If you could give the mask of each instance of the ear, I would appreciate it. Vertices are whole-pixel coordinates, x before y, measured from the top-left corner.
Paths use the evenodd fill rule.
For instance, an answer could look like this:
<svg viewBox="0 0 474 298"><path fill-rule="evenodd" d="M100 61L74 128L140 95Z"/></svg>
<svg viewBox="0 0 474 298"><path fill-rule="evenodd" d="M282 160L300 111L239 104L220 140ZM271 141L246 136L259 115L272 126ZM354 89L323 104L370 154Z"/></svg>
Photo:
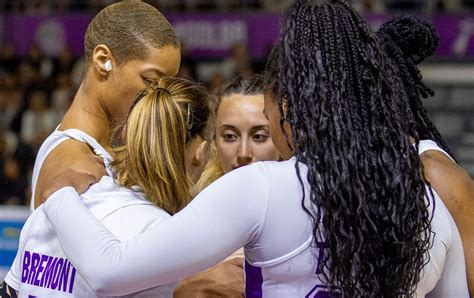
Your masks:
<svg viewBox="0 0 474 298"><path fill-rule="evenodd" d="M199 167L207 163L210 153L209 142L205 140L205 141L200 142L200 143L197 148L193 157L192 163L194 167Z"/></svg>
<svg viewBox="0 0 474 298"><path fill-rule="evenodd" d="M100 76L107 77L111 70L113 70L115 65L114 59L109 48L105 45L101 44L95 47L93 52L92 59L92 63L95 70Z"/></svg>

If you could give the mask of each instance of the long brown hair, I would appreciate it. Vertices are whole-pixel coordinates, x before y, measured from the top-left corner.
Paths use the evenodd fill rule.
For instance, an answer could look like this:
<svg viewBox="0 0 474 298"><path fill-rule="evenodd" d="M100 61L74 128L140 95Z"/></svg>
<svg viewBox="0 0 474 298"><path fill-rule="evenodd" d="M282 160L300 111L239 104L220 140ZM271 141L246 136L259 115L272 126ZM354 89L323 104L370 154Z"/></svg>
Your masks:
<svg viewBox="0 0 474 298"><path fill-rule="evenodd" d="M122 131L122 144L113 148L117 157L113 164L120 184L126 187L138 185L149 200L169 213L174 214L186 206L191 199L191 192L192 184L186 173L185 158L186 147L192 139L199 136L205 140L211 139L211 113L206 89L188 80L177 78L164 78L140 92L135 103L132 107Z"/></svg>
<svg viewBox="0 0 474 298"><path fill-rule="evenodd" d="M247 79L246 79L238 75L216 92L215 96L213 96L212 109L215 118L217 116L217 112L221 103L223 97L235 94L248 95L256 95L264 93L264 78L260 75L254 75ZM222 168L215 144L214 142L211 147L211 151L210 158L199 180L196 184L194 193L198 193L210 184L225 174Z"/></svg>

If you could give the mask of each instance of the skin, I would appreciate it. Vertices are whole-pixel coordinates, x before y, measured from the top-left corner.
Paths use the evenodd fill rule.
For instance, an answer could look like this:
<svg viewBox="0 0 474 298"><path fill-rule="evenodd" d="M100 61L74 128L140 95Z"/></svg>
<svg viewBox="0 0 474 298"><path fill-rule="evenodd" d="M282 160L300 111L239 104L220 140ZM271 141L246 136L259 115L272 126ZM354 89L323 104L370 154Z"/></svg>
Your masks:
<svg viewBox="0 0 474 298"><path fill-rule="evenodd" d="M269 129L271 137L275 146L280 153L283 159L287 160L291 158L293 154L293 147L291 128L290 124L286 120L283 124L283 129L280 125L280 121L281 115L275 95L272 91L268 90L264 94L264 116L268 119L269 123ZM283 101L283 112L287 111L286 110L286 100ZM287 136L288 144L286 140L285 135Z"/></svg>
<svg viewBox="0 0 474 298"><path fill-rule="evenodd" d="M254 95L232 94L221 98L216 117L216 132L215 143L220 164L225 174L237 168L257 161L280 160L280 154L273 144L270 136L268 119L263 115L264 103L264 98L263 94ZM194 276L181 280L174 292L174 298L189 297L207 297L219 294L222 297L243 297L244 293L243 264L243 258L237 257L221 263L209 269Z"/></svg>
<svg viewBox="0 0 474 298"><path fill-rule="evenodd" d="M111 52L106 45L98 45L94 51L84 79L77 93L71 106L65 115L59 129L63 130L75 128L83 131L96 139L106 150L110 151L110 145L111 131L115 124L126 116L138 92L151 82L165 76L174 76L178 71L180 60L180 50L171 44L160 48L147 47L148 57L143 60L132 60L118 65ZM35 200L35 208L40 205L42 201L44 184L59 174L69 169L78 172L86 173L98 179L105 173L101 159L95 155L87 145L81 142L73 140L67 140L53 150L45 160L41 169L36 187ZM108 73L104 68L104 63L108 60L112 61L112 68Z"/></svg>
<svg viewBox="0 0 474 298"><path fill-rule="evenodd" d="M252 95L233 94L222 97L216 116L216 136L215 143L220 163L225 174L226 173L242 166L250 164L257 161L268 160L279 160L280 154L274 146L270 137L268 121L262 113L264 104L263 95Z"/></svg>
<svg viewBox="0 0 474 298"><path fill-rule="evenodd" d="M462 238L467 267L468 283L472 294L474 287L473 277L474 273L474 252L472 248L474 244L474 184L472 180L464 170L453 162L446 156L439 152L430 150L421 155L421 159L424 167L424 173L427 180L443 200L455 220ZM293 153L291 147L293 148L291 132L291 127L288 122L284 122L282 129L279 122L281 115L276 101L276 97L270 90L264 93L264 115L268 119L269 131L274 144L284 159L290 159ZM77 172L75 175L68 175L60 177L51 183L49 189L53 191L57 190L65 186L72 186L79 191L83 185L90 183L93 179ZM285 100L283 103L283 112L285 112ZM289 146L286 140L285 135L289 141Z"/></svg>
<svg viewBox="0 0 474 298"><path fill-rule="evenodd" d="M210 155L210 147L208 142L201 137L198 136L191 140L186 149L185 160L185 165L187 173L191 180L196 183L204 170L206 164L209 159Z"/></svg>
<svg viewBox="0 0 474 298"><path fill-rule="evenodd" d="M442 152L432 150L428 150L421 155L421 159L424 167L424 172L426 179L443 201L453 217L455 221L461 237L463 245L466 265L468 283L470 294L474 293L474 197L474 183L466 171L455 163Z"/></svg>

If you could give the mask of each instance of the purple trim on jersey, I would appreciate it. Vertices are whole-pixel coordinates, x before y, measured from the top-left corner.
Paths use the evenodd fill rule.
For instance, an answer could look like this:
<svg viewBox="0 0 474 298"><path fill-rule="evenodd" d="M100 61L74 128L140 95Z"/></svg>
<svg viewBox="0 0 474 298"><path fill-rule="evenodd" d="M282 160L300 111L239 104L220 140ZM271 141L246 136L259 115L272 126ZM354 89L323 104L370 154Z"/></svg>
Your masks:
<svg viewBox="0 0 474 298"><path fill-rule="evenodd" d="M434 216L436 206L436 202L434 193L433 193L432 197L433 205L432 218L433 220Z"/></svg>
<svg viewBox="0 0 474 298"><path fill-rule="evenodd" d="M428 190L426 195L429 197L431 196L433 205L432 206L432 214L430 220L431 221L433 221L435 215L436 201L434 191L432 187L430 186L428 186Z"/></svg>
<svg viewBox="0 0 474 298"><path fill-rule="evenodd" d="M262 294L262 287L263 281L262 268L253 266L245 260L245 267L244 265L245 273L245 298L259 298L263 297Z"/></svg>

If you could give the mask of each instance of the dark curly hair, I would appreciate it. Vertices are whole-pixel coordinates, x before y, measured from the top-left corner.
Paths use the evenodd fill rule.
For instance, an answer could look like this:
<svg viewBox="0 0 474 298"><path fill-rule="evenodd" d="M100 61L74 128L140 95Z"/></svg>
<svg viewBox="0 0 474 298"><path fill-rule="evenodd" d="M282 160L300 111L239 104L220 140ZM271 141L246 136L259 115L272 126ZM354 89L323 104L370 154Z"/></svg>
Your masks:
<svg viewBox="0 0 474 298"><path fill-rule="evenodd" d="M384 23L377 32L381 44L385 52L397 67L398 74L401 78L408 97L410 109L413 113L416 125L416 130L420 139L430 139L434 141L452 156L454 156L445 142L437 129L428 116L428 111L423 105L421 97L426 98L434 95L434 91L422 82L422 76L417 66L421 62L428 57L434 54L439 44L439 36L435 28L429 21L421 19L415 16L407 15L409 16L397 16Z"/></svg>
<svg viewBox="0 0 474 298"><path fill-rule="evenodd" d="M414 120L409 111L406 93L393 65L382 50L376 36L358 14L344 0L335 0L319 5L300 0L290 7L286 14L279 38L268 60L265 78L266 88L276 95L282 114L281 122L288 121L292 126L293 150L296 160L308 166L307 179L311 186L311 193L303 195L302 205L314 220L314 242L325 242L328 253L322 258L323 277L329 286L340 291L344 297L396 297L413 295L421 276L422 269L429 259L431 224L427 206L425 186L417 150L410 142L409 135L417 137Z"/></svg>

